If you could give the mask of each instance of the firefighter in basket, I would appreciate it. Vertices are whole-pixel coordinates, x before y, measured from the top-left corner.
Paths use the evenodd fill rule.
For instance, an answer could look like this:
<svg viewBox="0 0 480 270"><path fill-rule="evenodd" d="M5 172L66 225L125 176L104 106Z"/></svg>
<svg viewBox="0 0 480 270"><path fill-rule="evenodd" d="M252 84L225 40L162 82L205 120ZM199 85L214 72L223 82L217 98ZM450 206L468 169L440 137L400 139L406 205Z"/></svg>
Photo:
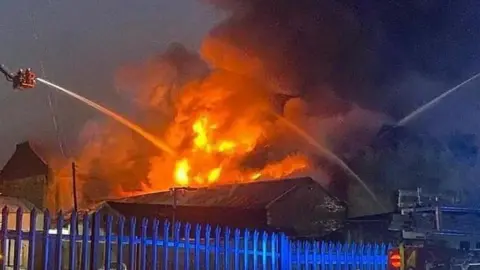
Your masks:
<svg viewBox="0 0 480 270"><path fill-rule="evenodd" d="M14 90L21 90L34 88L36 85L36 76L34 72L29 68L25 70L21 69L18 70L15 74L10 72L2 65L0 65L0 72L3 73L6 78L7 81L11 82Z"/></svg>

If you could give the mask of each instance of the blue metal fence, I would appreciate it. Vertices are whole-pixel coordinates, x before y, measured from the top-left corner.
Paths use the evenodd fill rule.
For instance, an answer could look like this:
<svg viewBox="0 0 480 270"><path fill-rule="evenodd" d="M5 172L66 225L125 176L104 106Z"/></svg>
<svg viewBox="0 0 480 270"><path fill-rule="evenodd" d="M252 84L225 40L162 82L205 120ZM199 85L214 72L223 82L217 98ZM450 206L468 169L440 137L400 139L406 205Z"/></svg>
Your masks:
<svg viewBox="0 0 480 270"><path fill-rule="evenodd" d="M2 269L142 269L328 269L385 269L387 245L383 244L346 244L315 241L299 241L290 239L281 233L271 233L254 230L245 230L196 225L176 223L172 230L170 223L166 221L144 219L138 222L135 218L116 218L99 214L83 215L73 213L66 219L61 213L52 218L47 212L41 213L34 211L24 214L21 209L13 213L3 208L0 233L2 261Z"/></svg>

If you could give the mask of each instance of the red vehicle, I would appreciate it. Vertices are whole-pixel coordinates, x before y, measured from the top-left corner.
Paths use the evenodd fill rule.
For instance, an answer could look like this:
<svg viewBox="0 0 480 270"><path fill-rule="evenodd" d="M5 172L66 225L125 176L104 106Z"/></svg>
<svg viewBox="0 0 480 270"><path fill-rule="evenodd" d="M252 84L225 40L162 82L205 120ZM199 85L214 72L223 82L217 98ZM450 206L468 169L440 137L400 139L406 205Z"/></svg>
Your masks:
<svg viewBox="0 0 480 270"><path fill-rule="evenodd" d="M469 269L480 269L480 257L478 252L470 252L438 246L401 246L390 249L388 253L388 270L445 270L456 269L460 270Z"/></svg>
<svg viewBox="0 0 480 270"><path fill-rule="evenodd" d="M10 72L2 65L0 65L0 72L3 73L7 80L7 81L12 82L13 89L16 90L30 89L35 87L36 85L36 75L29 67L25 70L21 69L18 70L15 74Z"/></svg>
<svg viewBox="0 0 480 270"><path fill-rule="evenodd" d="M401 232L401 244L388 250L388 270L415 270L440 269L445 270L456 269L460 270L469 269L480 269L480 234L477 229L480 222L480 208L461 206L459 202L454 199L439 195L423 194L419 188L416 192L400 190L398 196L398 213L394 217L390 226L391 230Z"/></svg>

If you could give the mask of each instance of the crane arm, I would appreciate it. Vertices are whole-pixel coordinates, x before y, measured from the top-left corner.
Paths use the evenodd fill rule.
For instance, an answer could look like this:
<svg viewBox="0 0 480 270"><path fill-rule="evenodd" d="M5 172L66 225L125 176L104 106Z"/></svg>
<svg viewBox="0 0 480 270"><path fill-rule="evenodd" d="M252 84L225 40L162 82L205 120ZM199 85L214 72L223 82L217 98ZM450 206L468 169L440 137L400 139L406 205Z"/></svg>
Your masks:
<svg viewBox="0 0 480 270"><path fill-rule="evenodd" d="M0 72L6 77L7 81L12 82L14 77L7 69L4 65L0 65Z"/></svg>

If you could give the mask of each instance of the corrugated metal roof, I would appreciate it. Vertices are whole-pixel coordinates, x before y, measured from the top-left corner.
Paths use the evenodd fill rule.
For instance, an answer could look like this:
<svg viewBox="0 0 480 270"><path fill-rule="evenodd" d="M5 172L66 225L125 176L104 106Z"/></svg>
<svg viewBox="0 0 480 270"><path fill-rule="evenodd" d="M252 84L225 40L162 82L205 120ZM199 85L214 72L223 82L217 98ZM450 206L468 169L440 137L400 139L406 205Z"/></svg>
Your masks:
<svg viewBox="0 0 480 270"><path fill-rule="evenodd" d="M178 195L178 205L213 206L231 207L248 209L265 208L272 202L298 187L303 185L307 185L315 182L312 178L304 177L305 178L287 179L255 182L230 185L220 185L203 188L193 191L188 191L183 194ZM171 193L167 191L131 197L119 200L123 202L146 204L173 204L173 197Z"/></svg>
<svg viewBox="0 0 480 270"><path fill-rule="evenodd" d="M33 176L43 175L47 175L49 170L48 166L44 160L35 152L29 142L24 142L20 144L17 144L16 149L12 156L3 168L0 175L2 180L13 180L20 179Z"/></svg>

